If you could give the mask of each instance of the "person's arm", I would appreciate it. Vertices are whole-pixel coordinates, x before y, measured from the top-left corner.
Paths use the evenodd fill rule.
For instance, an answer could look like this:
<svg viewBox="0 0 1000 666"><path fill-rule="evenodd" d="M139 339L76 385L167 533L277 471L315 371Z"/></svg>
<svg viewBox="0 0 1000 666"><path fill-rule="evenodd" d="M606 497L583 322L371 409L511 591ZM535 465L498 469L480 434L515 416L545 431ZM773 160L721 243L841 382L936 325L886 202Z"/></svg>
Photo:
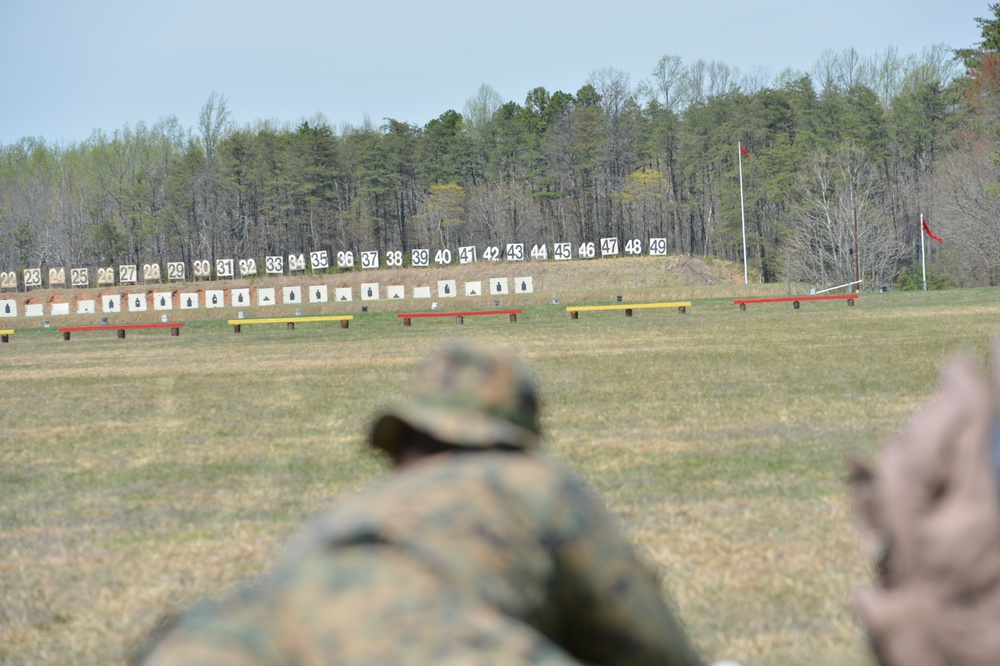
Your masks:
<svg viewBox="0 0 1000 666"><path fill-rule="evenodd" d="M639 560L632 546L590 492L576 481L568 481L551 515L557 527L554 548L556 555L556 595L567 619L563 628L565 645L575 656L586 661L604 664L656 664L662 666L700 666L702 662L670 605L655 574Z"/></svg>

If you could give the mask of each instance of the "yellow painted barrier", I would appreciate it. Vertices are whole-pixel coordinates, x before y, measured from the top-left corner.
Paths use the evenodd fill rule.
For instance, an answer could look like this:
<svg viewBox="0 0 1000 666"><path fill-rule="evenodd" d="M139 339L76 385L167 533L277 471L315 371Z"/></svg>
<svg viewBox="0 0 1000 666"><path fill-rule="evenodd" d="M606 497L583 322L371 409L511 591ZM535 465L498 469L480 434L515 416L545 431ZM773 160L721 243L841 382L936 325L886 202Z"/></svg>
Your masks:
<svg viewBox="0 0 1000 666"><path fill-rule="evenodd" d="M5 343L9 342L9 336L15 333L13 329L6 329L4 330L0 330L0 342Z"/></svg>
<svg viewBox="0 0 1000 666"><path fill-rule="evenodd" d="M633 309L643 309L676 307L680 313L685 313L687 307L691 307L691 302L686 302L635 303L620 303L609 305L577 306L566 306L566 311L570 313L571 318L578 319L578 312L587 311L624 310L627 317L631 317Z"/></svg>
<svg viewBox="0 0 1000 666"><path fill-rule="evenodd" d="M250 319L238 319L228 320L228 325L234 326L234 332L239 334L241 325L286 323L289 330L293 330L296 323L318 322L341 321L341 328L349 328L349 321L353 320L354 315L332 315L330 316L315 316L293 317L266 318Z"/></svg>

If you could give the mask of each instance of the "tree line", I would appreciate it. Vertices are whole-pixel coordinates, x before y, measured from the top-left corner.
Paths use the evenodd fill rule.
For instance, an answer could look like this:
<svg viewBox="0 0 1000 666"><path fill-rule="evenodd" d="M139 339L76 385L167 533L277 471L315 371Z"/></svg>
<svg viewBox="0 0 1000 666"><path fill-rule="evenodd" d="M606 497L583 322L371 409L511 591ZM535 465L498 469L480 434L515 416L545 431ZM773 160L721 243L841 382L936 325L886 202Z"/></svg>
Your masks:
<svg viewBox="0 0 1000 666"><path fill-rule="evenodd" d="M996 284L1000 277L1000 208L997 204L996 127L1000 121L1000 67L991 44L1000 12L991 4L992 19L979 19L984 43L956 53L939 44L907 57L890 48L878 56L862 57L854 50L824 52L810 72L744 73L720 62L687 62L665 55L646 79L633 86L626 74L613 68L598 70L574 93L534 88L517 104L484 84L460 111L448 110L422 127L390 119L334 128L321 114L293 125L262 120L242 127L231 122L225 97L213 93L203 105L196 128L184 129L174 117L94 133L84 141L59 146L33 137L0 147L0 271L53 266L98 266L282 255L320 250L361 252L492 245L590 241L611 236L626 239L666 238L668 252L743 261L744 225L750 272L761 282L792 280L828 285L852 281L859 272L866 288L914 284L920 264L920 213L946 242L928 258L938 284ZM740 164L739 143L749 152Z"/></svg>

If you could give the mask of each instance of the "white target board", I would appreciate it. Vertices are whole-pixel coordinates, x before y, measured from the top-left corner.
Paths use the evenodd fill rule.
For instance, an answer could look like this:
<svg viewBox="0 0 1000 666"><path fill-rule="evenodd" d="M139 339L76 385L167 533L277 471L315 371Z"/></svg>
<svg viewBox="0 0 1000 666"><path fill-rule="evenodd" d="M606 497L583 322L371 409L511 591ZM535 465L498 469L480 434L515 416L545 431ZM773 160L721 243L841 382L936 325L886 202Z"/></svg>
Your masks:
<svg viewBox="0 0 1000 666"><path fill-rule="evenodd" d="M411 263L413 267L428 267L430 264L430 251L427 249L411 249Z"/></svg>
<svg viewBox="0 0 1000 666"><path fill-rule="evenodd" d="M276 304L276 289L272 287L270 288L258 288L256 292L257 294L257 306L272 306Z"/></svg>
<svg viewBox="0 0 1000 666"><path fill-rule="evenodd" d="M509 293L508 278L490 278L490 295L505 295Z"/></svg>
<svg viewBox="0 0 1000 666"><path fill-rule="evenodd" d="M649 254L652 256L667 256L667 245L666 238L651 238L649 241Z"/></svg>
<svg viewBox="0 0 1000 666"><path fill-rule="evenodd" d="M91 299L77 301L77 313L82 314L95 314L95 301Z"/></svg>
<svg viewBox="0 0 1000 666"><path fill-rule="evenodd" d="M38 303L32 304L26 304L26 316L44 316L44 304Z"/></svg>
<svg viewBox="0 0 1000 666"><path fill-rule="evenodd" d="M380 287L379 283L361 283L361 300L378 300L380 296Z"/></svg>
<svg viewBox="0 0 1000 666"><path fill-rule="evenodd" d="M238 267L241 277L253 276L257 274L257 269L256 260L252 258L247 259L240 259L238 262Z"/></svg>
<svg viewBox="0 0 1000 666"><path fill-rule="evenodd" d="M115 276L113 267L97 267L97 285L113 285L115 281Z"/></svg>
<svg viewBox="0 0 1000 666"><path fill-rule="evenodd" d="M221 308L225 307L224 296L224 290L205 290L205 308Z"/></svg>
<svg viewBox="0 0 1000 666"><path fill-rule="evenodd" d="M119 280L121 284L136 284L137 280L137 265L119 265Z"/></svg>
<svg viewBox="0 0 1000 666"><path fill-rule="evenodd" d="M196 279L201 278L206 279L211 277L211 264L209 260L205 259L193 260L193 274Z"/></svg>
<svg viewBox="0 0 1000 666"><path fill-rule="evenodd" d="M441 298L446 298L455 297L457 294L457 285L456 280L439 280L437 283L438 296Z"/></svg>
<svg viewBox="0 0 1000 666"><path fill-rule="evenodd" d="M0 317L17 317L17 301L10 299L6 300L0 300Z"/></svg>
<svg viewBox="0 0 1000 666"><path fill-rule="evenodd" d="M339 302L345 302L353 300L353 295L351 287L339 287L335 289L335 300Z"/></svg>
<svg viewBox="0 0 1000 666"><path fill-rule="evenodd" d="M173 308L172 292L154 292L153 297L153 304L154 310L172 310Z"/></svg>
<svg viewBox="0 0 1000 666"><path fill-rule="evenodd" d="M70 315L70 303L52 303L50 306L50 313L55 316L62 315Z"/></svg>
<svg viewBox="0 0 1000 666"><path fill-rule="evenodd" d="M66 284L66 276L65 267L60 268L50 268L48 272L48 280L49 286L62 285L64 288Z"/></svg>
<svg viewBox="0 0 1000 666"><path fill-rule="evenodd" d="M619 241L617 237L601 238L600 241L600 249L602 257L618 255L619 253Z"/></svg>
<svg viewBox="0 0 1000 666"><path fill-rule="evenodd" d="M302 290L301 286L286 286L282 288L283 303L288 304L302 304Z"/></svg>
<svg viewBox="0 0 1000 666"><path fill-rule="evenodd" d="M267 274L283 274L284 270L284 260L283 256L267 256L265 259L265 269Z"/></svg>
<svg viewBox="0 0 1000 666"><path fill-rule="evenodd" d="M131 293L126 296L129 312L142 312L147 310L147 306L146 295L143 293Z"/></svg>
<svg viewBox="0 0 1000 666"><path fill-rule="evenodd" d="M329 269L329 253L325 250L320 251L314 251L310 253L310 267L313 272Z"/></svg>
<svg viewBox="0 0 1000 666"><path fill-rule="evenodd" d="M167 262L167 277L169 281L181 281L185 280L185 264L182 262Z"/></svg>
<svg viewBox="0 0 1000 666"><path fill-rule="evenodd" d="M556 261L564 261L572 259L572 244L567 242L558 242L553 244L553 256Z"/></svg>
<svg viewBox="0 0 1000 666"><path fill-rule="evenodd" d="M523 277L514 277L514 288L516 294L520 294L533 293L533 282L532 277L528 276Z"/></svg>
<svg viewBox="0 0 1000 666"><path fill-rule="evenodd" d="M84 267L85 268L71 268L70 275L70 280L73 287L89 287L89 269Z"/></svg>
<svg viewBox="0 0 1000 666"><path fill-rule="evenodd" d="M309 299L310 303L323 303L328 302L328 289L326 285L315 285L308 287Z"/></svg>
<svg viewBox="0 0 1000 666"><path fill-rule="evenodd" d="M476 262L477 258L476 246L463 246L458 249L459 262L463 265Z"/></svg>
<svg viewBox="0 0 1000 666"><path fill-rule="evenodd" d="M5 272L0 270L0 289L17 289L17 274L13 271Z"/></svg>
<svg viewBox="0 0 1000 666"><path fill-rule="evenodd" d="M393 285L391 286L387 286L387 299L405 299L405 287L401 285Z"/></svg>
<svg viewBox="0 0 1000 666"><path fill-rule="evenodd" d="M363 251L361 254L361 261L362 269L375 269L379 268L379 255L377 251Z"/></svg>
<svg viewBox="0 0 1000 666"><path fill-rule="evenodd" d="M289 272L296 271L305 271L306 267L306 260L304 254L288 254L288 266Z"/></svg>
<svg viewBox="0 0 1000 666"><path fill-rule="evenodd" d="M42 286L41 268L30 268L23 271L23 279L25 288L40 287Z"/></svg>
<svg viewBox="0 0 1000 666"><path fill-rule="evenodd" d="M215 264L216 270L216 276L220 278L234 278L235 264L234 259L217 259Z"/></svg>
<svg viewBox="0 0 1000 666"><path fill-rule="evenodd" d="M627 241L625 245L625 253L631 256L637 256L642 254L642 241L639 239L632 239Z"/></svg>
<svg viewBox="0 0 1000 666"><path fill-rule="evenodd" d="M242 307L250 305L251 302L250 297L250 288L231 289L230 296L230 303L232 307Z"/></svg>
<svg viewBox="0 0 1000 666"><path fill-rule="evenodd" d="M465 296L479 296L483 295L482 282L480 281L472 281L468 282L465 282Z"/></svg>
<svg viewBox="0 0 1000 666"><path fill-rule="evenodd" d="M199 306L199 298L197 292L186 292L180 294L179 301L180 309L197 309Z"/></svg>
<svg viewBox="0 0 1000 666"><path fill-rule="evenodd" d="M116 313L122 311L121 295L117 294L105 294L101 296L102 307L102 311L106 313Z"/></svg>
<svg viewBox="0 0 1000 666"><path fill-rule="evenodd" d="M424 298L428 299L431 298L431 290L430 286L422 286L418 287L413 287L413 298Z"/></svg>
<svg viewBox="0 0 1000 666"><path fill-rule="evenodd" d="M507 243L506 248L505 257L507 261L524 261L525 259L524 243Z"/></svg>

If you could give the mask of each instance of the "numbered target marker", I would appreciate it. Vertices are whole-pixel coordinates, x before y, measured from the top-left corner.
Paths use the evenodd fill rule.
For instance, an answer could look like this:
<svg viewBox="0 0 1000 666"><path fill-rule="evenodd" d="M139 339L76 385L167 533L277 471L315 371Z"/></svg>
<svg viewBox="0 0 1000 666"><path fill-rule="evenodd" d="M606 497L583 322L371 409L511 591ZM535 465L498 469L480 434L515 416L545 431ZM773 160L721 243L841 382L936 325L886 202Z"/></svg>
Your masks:
<svg viewBox="0 0 1000 666"><path fill-rule="evenodd" d="M137 265L119 265L119 280L121 284L137 284Z"/></svg>
<svg viewBox="0 0 1000 666"><path fill-rule="evenodd" d="M451 264L452 260L452 254L450 249L442 249L436 251L434 258L435 264L440 265L447 265Z"/></svg>
<svg viewBox="0 0 1000 666"><path fill-rule="evenodd" d="M154 310L172 310L173 308L172 292L154 292L153 297L153 304Z"/></svg>
<svg viewBox="0 0 1000 666"><path fill-rule="evenodd" d="M117 294L102 294L101 299L102 311L106 313L117 313L122 311L121 295Z"/></svg>
<svg viewBox="0 0 1000 666"><path fill-rule="evenodd" d="M649 242L649 254L653 256L667 256L667 245L666 238L651 238Z"/></svg>
<svg viewBox="0 0 1000 666"><path fill-rule="evenodd" d="M537 244L532 246L531 255L532 260L543 261L548 260L548 253L546 244Z"/></svg>
<svg viewBox="0 0 1000 666"><path fill-rule="evenodd" d="M312 272L322 271L329 268L329 256L327 250L322 250L320 251L314 251L310 253L310 264Z"/></svg>
<svg viewBox="0 0 1000 666"><path fill-rule="evenodd" d="M142 272L144 282L157 282L161 281L161 275L159 263L151 263L149 264L144 264Z"/></svg>
<svg viewBox="0 0 1000 666"><path fill-rule="evenodd" d="M559 261L572 260L572 247L571 243L565 242L553 244L553 256L555 260Z"/></svg>
<svg viewBox="0 0 1000 666"><path fill-rule="evenodd" d="M89 268L72 268L70 279L72 287L85 288L89 286Z"/></svg>
<svg viewBox="0 0 1000 666"><path fill-rule="evenodd" d="M258 272L255 258L250 258L248 259L239 259L238 266L241 277L256 276Z"/></svg>
<svg viewBox="0 0 1000 666"><path fill-rule="evenodd" d="M403 262L402 251L387 251L385 254L385 262L387 267L403 267Z"/></svg>
<svg viewBox="0 0 1000 666"><path fill-rule="evenodd" d="M26 316L30 317L35 316L44 316L44 304L40 303L33 304L26 304Z"/></svg>
<svg viewBox="0 0 1000 666"><path fill-rule="evenodd" d="M230 303L232 307L242 307L250 305L251 302L250 297L250 288L231 289L230 296Z"/></svg>
<svg viewBox="0 0 1000 666"><path fill-rule="evenodd" d="M18 312L16 300L8 299L10 300L0 300L0 317L16 317Z"/></svg>
<svg viewBox="0 0 1000 666"><path fill-rule="evenodd" d="M167 262L167 275L168 281L182 281L186 279L186 275L185 264L182 262Z"/></svg>
<svg viewBox="0 0 1000 666"><path fill-rule="evenodd" d="M41 268L34 268L32 269L25 269L23 273L23 279L25 288L40 287L42 286Z"/></svg>
<svg viewBox="0 0 1000 666"><path fill-rule="evenodd" d="M463 246L458 249L459 262L463 265L476 262L477 258L476 246Z"/></svg>
<svg viewBox="0 0 1000 666"><path fill-rule="evenodd" d="M265 270L267 274L283 274L284 270L284 260L282 256L267 256L265 259Z"/></svg>
<svg viewBox="0 0 1000 666"><path fill-rule="evenodd" d="M131 312L142 312L147 310L147 306L146 295L143 293L130 293L132 294L127 294L126 299L128 306L128 310Z"/></svg>
<svg viewBox="0 0 1000 666"><path fill-rule="evenodd" d="M113 267L99 267L97 270L97 285L113 285L115 282L115 275Z"/></svg>
<svg viewBox="0 0 1000 666"><path fill-rule="evenodd" d="M361 283L361 300L378 300L380 296L380 287L379 283Z"/></svg>
<svg viewBox="0 0 1000 666"><path fill-rule="evenodd" d="M632 256L637 256L642 254L642 241L639 239L632 239L627 242L625 246L625 254Z"/></svg>
<svg viewBox="0 0 1000 666"><path fill-rule="evenodd" d="M7 272L0 272L0 289L10 289L17 290L17 279L16 272L12 271Z"/></svg>
<svg viewBox="0 0 1000 666"><path fill-rule="evenodd" d="M302 287L298 286L287 286L282 288L283 303L288 304L302 304Z"/></svg>
<svg viewBox="0 0 1000 666"><path fill-rule="evenodd" d="M353 268L355 264L353 251L339 251L337 254L337 267L343 269L349 269Z"/></svg>
<svg viewBox="0 0 1000 666"><path fill-rule="evenodd" d="M393 285L391 286L387 286L387 299L405 299L405 287L401 285Z"/></svg>
<svg viewBox="0 0 1000 666"><path fill-rule="evenodd" d="M77 314L95 314L95 301L91 299L77 301Z"/></svg>
<svg viewBox="0 0 1000 666"><path fill-rule="evenodd" d="M179 305L180 309L197 309L199 306L199 294L196 292L186 292L179 295Z"/></svg>
<svg viewBox="0 0 1000 666"><path fill-rule="evenodd" d="M361 263L362 269L375 269L379 268L379 255L377 251L363 251L361 254Z"/></svg>
<svg viewBox="0 0 1000 666"><path fill-rule="evenodd" d="M259 288L256 290L257 296L257 306L271 306L276 305L276 290L273 288Z"/></svg>
<svg viewBox="0 0 1000 666"><path fill-rule="evenodd" d="M583 242L578 248L578 258L583 259L592 259L596 256L595 243L591 242Z"/></svg>
<svg viewBox="0 0 1000 666"><path fill-rule="evenodd" d="M456 280L452 279L453 280L439 280L437 284L438 296L440 298L446 298L455 297L457 294L457 285Z"/></svg>
<svg viewBox="0 0 1000 666"><path fill-rule="evenodd" d="M490 295L505 295L509 293L508 278L490 278Z"/></svg>
<svg viewBox="0 0 1000 666"><path fill-rule="evenodd" d="M351 287L339 287L335 289L335 300L338 302L346 302L353 301L353 293Z"/></svg>
<svg viewBox="0 0 1000 666"><path fill-rule="evenodd" d="M413 299L427 299L431 298L431 286L420 286L413 288Z"/></svg>
<svg viewBox="0 0 1000 666"><path fill-rule="evenodd" d="M499 247L495 246L489 246L484 249L482 254L484 261L499 261L501 255Z"/></svg>
<svg viewBox="0 0 1000 666"><path fill-rule="evenodd" d="M514 277L514 288L516 294L522 294L533 293L533 281L531 276L524 277Z"/></svg>
<svg viewBox="0 0 1000 666"><path fill-rule="evenodd" d="M508 243L506 246L506 251L505 255L507 261L524 261L525 257L524 244L520 243Z"/></svg>
<svg viewBox="0 0 1000 666"><path fill-rule="evenodd" d="M312 303L324 303L328 302L328 289L326 285L314 285L307 288L309 296L309 301Z"/></svg>
<svg viewBox="0 0 1000 666"><path fill-rule="evenodd" d="M193 263L193 274L196 279L207 279L211 277L211 265L210 261L206 259L196 260Z"/></svg>
<svg viewBox="0 0 1000 666"><path fill-rule="evenodd" d="M479 296L483 295L482 282L480 281L470 281L464 283L465 295L468 296Z"/></svg>
<svg viewBox="0 0 1000 666"><path fill-rule="evenodd" d="M55 316L70 315L70 303L52 303L50 306L50 314Z"/></svg>
<svg viewBox="0 0 1000 666"><path fill-rule="evenodd" d="M235 263L234 259L222 259L216 260L215 266L216 272L216 276L220 278L234 278Z"/></svg>
<svg viewBox="0 0 1000 666"><path fill-rule="evenodd" d="M224 296L224 290L205 290L205 308L221 308L225 307Z"/></svg>
<svg viewBox="0 0 1000 666"><path fill-rule="evenodd" d="M619 242L617 237L612 238L602 238L600 241L601 257L612 256L619 254Z"/></svg>
<svg viewBox="0 0 1000 666"><path fill-rule="evenodd" d="M428 267L430 264L430 251L427 249L411 249L411 264L415 267Z"/></svg>
<svg viewBox="0 0 1000 666"><path fill-rule="evenodd" d="M50 287L57 285L65 287L66 283L65 267L61 268L50 268L48 272L48 283Z"/></svg>
<svg viewBox="0 0 1000 666"><path fill-rule="evenodd" d="M306 267L306 262L304 254L293 255L295 254L288 254L288 272L305 271Z"/></svg>

